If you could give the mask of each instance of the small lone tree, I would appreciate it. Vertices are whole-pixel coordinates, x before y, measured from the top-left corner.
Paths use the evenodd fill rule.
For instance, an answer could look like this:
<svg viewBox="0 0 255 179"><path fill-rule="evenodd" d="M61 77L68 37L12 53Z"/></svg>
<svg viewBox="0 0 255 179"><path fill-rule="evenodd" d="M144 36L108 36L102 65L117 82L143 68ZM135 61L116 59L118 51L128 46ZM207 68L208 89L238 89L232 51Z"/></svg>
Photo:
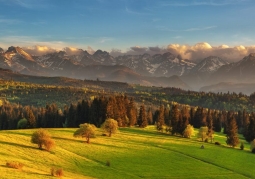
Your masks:
<svg viewBox="0 0 255 179"><path fill-rule="evenodd" d="M202 127L200 127L198 134L198 138L201 138L203 142L204 141L208 138L208 137L207 133L208 135L208 127L206 126Z"/></svg>
<svg viewBox="0 0 255 179"><path fill-rule="evenodd" d="M24 129L28 126L27 125L28 122L26 118L22 118L24 119L20 119L17 124L17 129Z"/></svg>
<svg viewBox="0 0 255 179"><path fill-rule="evenodd" d="M73 136L75 137L79 137L86 138L86 142L89 143L90 143L90 138L95 136L95 133L96 129L95 125L87 123L83 123L85 124L80 124L79 126L80 128L74 132Z"/></svg>
<svg viewBox="0 0 255 179"><path fill-rule="evenodd" d="M54 140L52 140L50 135L47 130L41 129L39 129L33 133L31 138L31 142L38 145L39 149L42 149L43 145L48 151L53 147L54 147L55 143Z"/></svg>
<svg viewBox="0 0 255 179"><path fill-rule="evenodd" d="M105 132L109 133L109 137L111 137L112 134L117 132L118 128L118 124L116 120L112 119L108 118L110 119L106 119L104 123L102 124L102 128Z"/></svg>
<svg viewBox="0 0 255 179"><path fill-rule="evenodd" d="M183 137L188 138L192 138L190 137L194 135L194 129L192 125L188 124L183 133Z"/></svg>

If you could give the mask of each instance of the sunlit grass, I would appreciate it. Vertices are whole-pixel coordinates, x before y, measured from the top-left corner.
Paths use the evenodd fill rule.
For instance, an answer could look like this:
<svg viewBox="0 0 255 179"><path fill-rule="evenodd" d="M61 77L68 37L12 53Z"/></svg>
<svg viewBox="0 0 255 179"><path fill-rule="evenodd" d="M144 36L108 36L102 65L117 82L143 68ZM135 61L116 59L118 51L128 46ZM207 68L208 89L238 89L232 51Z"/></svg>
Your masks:
<svg viewBox="0 0 255 179"><path fill-rule="evenodd" d="M134 128L123 128L116 134L111 137L103 136L100 130L97 131L97 137L91 139L91 144L85 143L83 139L77 138L73 138L73 134L76 129L48 129L56 143L56 147L50 152L37 149L36 145L30 143L31 135L36 129L26 130L0 131L0 168L1 178L55 178L49 175L51 167L63 168L64 174L64 178L132 178L255 178L255 173L253 172L255 157L249 150L249 146L245 142L245 150L241 151L238 147L234 149L226 146L224 142L226 140L224 134L215 134L215 141L218 141L224 145L219 146L209 143L203 143L197 140L196 135L191 139L186 139L181 137L177 137L155 131L154 126L150 126L144 129ZM22 163L25 166L20 170L6 167L6 161L13 161ZM201 144L205 145L205 149L200 149ZM107 161L110 161L110 166L106 166Z"/></svg>

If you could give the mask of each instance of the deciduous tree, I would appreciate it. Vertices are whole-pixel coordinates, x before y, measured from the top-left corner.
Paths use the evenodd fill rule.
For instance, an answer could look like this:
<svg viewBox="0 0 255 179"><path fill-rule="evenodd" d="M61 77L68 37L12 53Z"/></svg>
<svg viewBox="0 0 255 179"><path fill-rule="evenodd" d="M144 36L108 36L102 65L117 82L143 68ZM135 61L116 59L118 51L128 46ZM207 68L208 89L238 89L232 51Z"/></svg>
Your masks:
<svg viewBox="0 0 255 179"><path fill-rule="evenodd" d="M116 120L109 118L110 119L106 119L104 123L102 125L102 129L109 134L109 136L110 138L112 134L117 132L118 128L118 122Z"/></svg>
<svg viewBox="0 0 255 179"><path fill-rule="evenodd" d="M47 150L50 150L55 144L54 140L52 140L50 135L47 130L43 129L39 129L33 133L31 138L31 142L38 145L39 149L42 149L43 145Z"/></svg>
<svg viewBox="0 0 255 179"><path fill-rule="evenodd" d="M86 138L86 142L89 143L90 143L90 138L93 137L94 137L96 129L95 125L94 124L84 123L85 124L80 124L79 126L80 128L75 131L73 135L75 137L79 137Z"/></svg>

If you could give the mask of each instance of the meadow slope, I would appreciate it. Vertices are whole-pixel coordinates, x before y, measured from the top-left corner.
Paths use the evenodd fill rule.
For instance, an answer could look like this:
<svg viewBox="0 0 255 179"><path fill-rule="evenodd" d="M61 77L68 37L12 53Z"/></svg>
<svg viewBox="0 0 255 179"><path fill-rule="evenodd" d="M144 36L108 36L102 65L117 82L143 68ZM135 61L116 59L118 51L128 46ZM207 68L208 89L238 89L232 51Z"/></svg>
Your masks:
<svg viewBox="0 0 255 179"><path fill-rule="evenodd" d="M0 168L1 178L5 179L28 178L56 178L49 175L51 167L63 168L64 172L64 178L72 178L76 179L83 178L130 178L134 179L139 178L219 178L255 178L254 167L255 155L249 151L249 145L245 142L245 150L241 151L238 147L234 149L226 146L217 146L213 144L199 142L195 137L188 139L173 136L156 132L154 127L150 126L145 129L133 128L123 128L116 134L111 137L103 136L100 130L97 131L97 137L91 139L91 144L84 143L83 139L77 138L73 138L73 134L76 129L48 129L56 143L56 147L50 152L38 150L36 145L30 143L31 135L36 129L28 130L24 130L0 131ZM23 170L19 170L6 167L6 161L16 161L24 164ZM215 140L223 144L226 138L223 134L215 134ZM205 145L205 149L200 149L201 144ZM110 161L110 166L106 166L106 161Z"/></svg>

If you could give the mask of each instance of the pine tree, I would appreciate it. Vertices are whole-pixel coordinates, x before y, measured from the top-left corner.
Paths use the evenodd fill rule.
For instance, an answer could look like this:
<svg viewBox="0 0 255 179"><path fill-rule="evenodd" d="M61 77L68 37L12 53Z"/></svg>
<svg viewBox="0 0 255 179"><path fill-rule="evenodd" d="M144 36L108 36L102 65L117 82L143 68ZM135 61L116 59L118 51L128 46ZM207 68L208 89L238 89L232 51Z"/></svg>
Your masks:
<svg viewBox="0 0 255 179"><path fill-rule="evenodd" d="M129 103L128 105L127 112L127 116L129 120L129 126L134 126L137 122L137 111L133 98L131 98Z"/></svg>
<svg viewBox="0 0 255 179"><path fill-rule="evenodd" d="M143 104L140 106L139 115L137 122L139 126L140 127L144 128L145 127L148 125L147 117L146 116L146 112L144 104Z"/></svg>
<svg viewBox="0 0 255 179"><path fill-rule="evenodd" d="M35 128L36 124L35 116L34 115L32 111L29 107L27 107L26 112L25 118L27 119L27 128Z"/></svg>
<svg viewBox="0 0 255 179"><path fill-rule="evenodd" d="M238 145L239 144L238 131L238 126L237 126L235 118L233 116L228 120L229 122L227 126L227 138L226 143L231 146L234 147Z"/></svg>
<svg viewBox="0 0 255 179"><path fill-rule="evenodd" d="M157 126L157 130L162 131L163 131L164 121L164 107L165 106L161 105L158 111L158 114L156 122Z"/></svg>
<svg viewBox="0 0 255 179"><path fill-rule="evenodd" d="M246 141L249 142L253 141L255 138L255 119L254 114L253 112L250 116L249 121L246 132L244 136Z"/></svg>
<svg viewBox="0 0 255 179"><path fill-rule="evenodd" d="M212 143L213 137L213 119L211 110L209 108L207 115L206 122L207 120L208 132L208 136L211 140Z"/></svg>
<svg viewBox="0 0 255 179"><path fill-rule="evenodd" d="M173 105L171 110L170 112L170 116L172 131L171 130L172 135L176 134L180 131L179 127L180 113L178 107L178 105Z"/></svg>
<svg viewBox="0 0 255 179"><path fill-rule="evenodd" d="M153 119L152 110L150 106L147 112L147 120L149 125L152 125L153 123Z"/></svg>

